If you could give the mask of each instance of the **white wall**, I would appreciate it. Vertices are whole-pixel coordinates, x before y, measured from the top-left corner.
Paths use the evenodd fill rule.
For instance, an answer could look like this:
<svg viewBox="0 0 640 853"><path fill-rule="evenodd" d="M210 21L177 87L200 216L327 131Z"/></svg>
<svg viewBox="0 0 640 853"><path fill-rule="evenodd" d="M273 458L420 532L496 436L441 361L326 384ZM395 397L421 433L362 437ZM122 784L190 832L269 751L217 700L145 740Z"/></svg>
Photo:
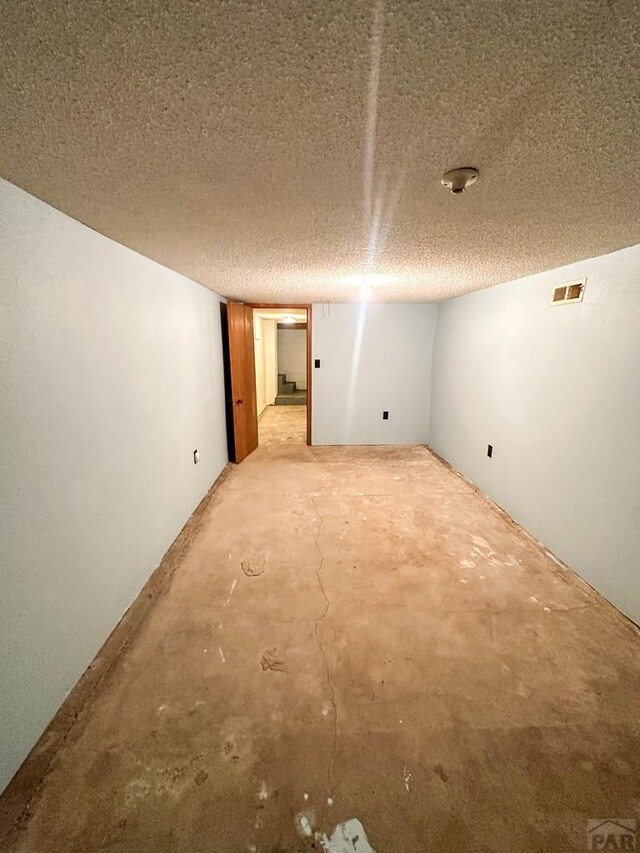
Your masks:
<svg viewBox="0 0 640 853"><path fill-rule="evenodd" d="M440 303L435 347L430 440L431 445L577 572L638 623L640 613L640 245L625 250ZM583 303L551 307L549 303L552 287L584 276L588 277ZM495 445L493 459L486 457L487 443Z"/></svg>
<svg viewBox="0 0 640 853"><path fill-rule="evenodd" d="M0 181L0 453L0 551L0 784L3 788L227 462L219 300L212 292L98 234L7 183ZM192 453L198 447L202 461L195 466Z"/></svg>
<svg viewBox="0 0 640 853"><path fill-rule="evenodd" d="M433 304L372 304L319 304L313 306L313 359L321 359L320 369L313 368L313 444L418 444L427 442L430 399L431 363L437 306ZM389 410L389 420L383 420L382 413Z"/></svg>
<svg viewBox="0 0 640 853"><path fill-rule="evenodd" d="M288 381L296 382L297 388L306 390L307 384L307 331L303 329L277 329L278 374L286 374Z"/></svg>

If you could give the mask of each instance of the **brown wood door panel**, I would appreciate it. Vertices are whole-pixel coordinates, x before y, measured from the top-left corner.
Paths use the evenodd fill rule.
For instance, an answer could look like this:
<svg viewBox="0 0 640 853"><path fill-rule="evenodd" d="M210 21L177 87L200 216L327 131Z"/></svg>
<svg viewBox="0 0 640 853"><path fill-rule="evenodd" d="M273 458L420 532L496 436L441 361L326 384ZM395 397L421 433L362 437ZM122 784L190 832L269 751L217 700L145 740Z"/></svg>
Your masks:
<svg viewBox="0 0 640 853"><path fill-rule="evenodd" d="M255 364L253 322L253 308L242 303L231 302L227 304L227 315L229 347L230 375L235 446L235 463L240 462L258 447L258 430L255 376Z"/></svg>

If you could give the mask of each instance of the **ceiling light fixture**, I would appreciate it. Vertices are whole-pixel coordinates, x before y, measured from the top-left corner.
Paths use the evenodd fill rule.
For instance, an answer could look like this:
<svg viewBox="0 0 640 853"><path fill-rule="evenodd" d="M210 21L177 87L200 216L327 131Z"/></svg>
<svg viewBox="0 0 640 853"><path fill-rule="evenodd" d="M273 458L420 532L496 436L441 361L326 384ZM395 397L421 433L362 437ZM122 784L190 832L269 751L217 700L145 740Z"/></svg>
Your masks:
<svg viewBox="0 0 640 853"><path fill-rule="evenodd" d="M360 300L363 302L367 301L372 295L372 291L370 287L365 285L360 288Z"/></svg>
<svg viewBox="0 0 640 853"><path fill-rule="evenodd" d="M478 170L473 167L461 167L446 172L443 176L441 180L442 185L448 188L454 194L462 194L466 188L477 181L479 176Z"/></svg>

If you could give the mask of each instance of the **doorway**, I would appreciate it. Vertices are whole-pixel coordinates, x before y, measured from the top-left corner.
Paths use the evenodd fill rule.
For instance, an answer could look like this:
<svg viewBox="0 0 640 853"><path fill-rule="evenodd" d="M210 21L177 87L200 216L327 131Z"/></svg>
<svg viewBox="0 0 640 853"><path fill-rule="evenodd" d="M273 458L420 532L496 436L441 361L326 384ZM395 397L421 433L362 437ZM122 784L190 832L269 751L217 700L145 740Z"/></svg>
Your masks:
<svg viewBox="0 0 640 853"><path fill-rule="evenodd" d="M227 407L227 428L230 460L239 462L259 446L270 446L288 444L311 444L311 305L246 304L229 302L222 309Z"/></svg>
<svg viewBox="0 0 640 853"><path fill-rule="evenodd" d="M293 308L253 307L253 327L255 355L256 394L258 425L258 446L288 443L306 443L308 394L307 369L307 309Z"/></svg>

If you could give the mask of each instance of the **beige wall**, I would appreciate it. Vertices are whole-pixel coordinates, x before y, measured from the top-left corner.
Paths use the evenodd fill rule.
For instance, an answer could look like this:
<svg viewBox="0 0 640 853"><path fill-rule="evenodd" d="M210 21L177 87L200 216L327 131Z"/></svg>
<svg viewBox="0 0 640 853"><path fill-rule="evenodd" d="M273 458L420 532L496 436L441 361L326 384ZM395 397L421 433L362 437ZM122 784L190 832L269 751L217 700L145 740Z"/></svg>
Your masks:
<svg viewBox="0 0 640 853"><path fill-rule="evenodd" d="M265 379L264 337L263 326L263 321L254 310L253 323L255 359L256 389L257 414L260 415L266 406Z"/></svg>
<svg viewBox="0 0 640 853"><path fill-rule="evenodd" d="M276 342L276 321L261 318L254 310L254 340L256 383L256 395L258 416L262 413L267 406L274 403L277 392L277 365Z"/></svg>
<svg viewBox="0 0 640 853"><path fill-rule="evenodd" d="M277 322L273 320L262 320L264 340L265 374L265 390L267 405L272 405L275 401L277 393Z"/></svg>

